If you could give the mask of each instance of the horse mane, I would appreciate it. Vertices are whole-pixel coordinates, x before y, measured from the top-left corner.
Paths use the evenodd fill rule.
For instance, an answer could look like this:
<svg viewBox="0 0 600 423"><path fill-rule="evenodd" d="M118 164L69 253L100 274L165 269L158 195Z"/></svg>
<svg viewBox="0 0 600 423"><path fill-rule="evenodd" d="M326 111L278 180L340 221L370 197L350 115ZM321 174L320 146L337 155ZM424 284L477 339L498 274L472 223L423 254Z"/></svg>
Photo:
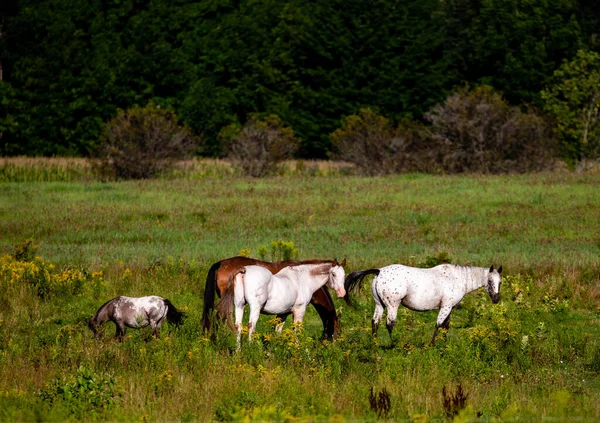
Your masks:
<svg viewBox="0 0 600 423"><path fill-rule="evenodd" d="M240 273L245 274L246 270L245 267L239 267L230 273L227 284L227 286L221 296L221 299L217 307L217 316L223 320L226 316L229 325L233 330L233 325L231 321L231 316L233 307L234 299L235 277Z"/></svg>
<svg viewBox="0 0 600 423"><path fill-rule="evenodd" d="M167 312L167 320L171 323L177 326L181 325L183 321L186 317L186 313L180 311L172 304L170 300L166 299L163 299L165 305L168 307Z"/></svg>
<svg viewBox="0 0 600 423"><path fill-rule="evenodd" d="M107 301L101 306L99 308L95 314L94 314L90 320L95 323L96 323L97 319L101 313L102 312L112 303L120 297L116 297Z"/></svg>

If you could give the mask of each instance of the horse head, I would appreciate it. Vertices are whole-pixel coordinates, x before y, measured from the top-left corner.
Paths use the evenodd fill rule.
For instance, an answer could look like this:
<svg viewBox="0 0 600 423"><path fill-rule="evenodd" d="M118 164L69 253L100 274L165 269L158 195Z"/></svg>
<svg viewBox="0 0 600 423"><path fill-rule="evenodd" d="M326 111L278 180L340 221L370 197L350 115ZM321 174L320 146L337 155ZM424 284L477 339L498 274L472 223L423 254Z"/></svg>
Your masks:
<svg viewBox="0 0 600 423"><path fill-rule="evenodd" d="M329 273L328 285L331 289L335 290L339 298L345 297L346 291L344 286L345 278L345 272L344 267L346 264L346 260L345 258L341 264L335 259L332 263Z"/></svg>
<svg viewBox="0 0 600 423"><path fill-rule="evenodd" d="M498 303L500 299L500 291L501 279L502 265L496 270L492 264L489 270L486 283L485 288L488 293L494 304Z"/></svg>
<svg viewBox="0 0 600 423"><path fill-rule="evenodd" d="M97 330L97 325L94 319L95 318L89 318L87 322L89 329L93 332L96 339L98 340L100 339L100 335L98 329Z"/></svg>

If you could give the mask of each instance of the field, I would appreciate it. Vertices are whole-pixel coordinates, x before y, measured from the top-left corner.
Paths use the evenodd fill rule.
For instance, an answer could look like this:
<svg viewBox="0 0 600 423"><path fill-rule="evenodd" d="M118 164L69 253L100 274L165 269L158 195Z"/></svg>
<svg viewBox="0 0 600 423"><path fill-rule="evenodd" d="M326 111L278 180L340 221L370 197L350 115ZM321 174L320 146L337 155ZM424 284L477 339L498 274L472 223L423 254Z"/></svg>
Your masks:
<svg viewBox="0 0 600 423"><path fill-rule="evenodd" d="M88 176L82 163L74 175L49 168L43 173L4 166L0 171L0 182L0 421L81 421L398 420L409 421L600 420L600 175L563 173L519 176L452 176L404 175L381 178L346 177L343 170L318 165L267 179L253 180L236 177L222 163L152 181L101 183ZM494 306L483 290L468 295L452 316L450 329L430 345L437 313L402 310L391 341L383 324L375 340L369 334L373 305L368 280L354 309L336 298L343 333L333 342L321 339L322 326L315 310L309 307L303 327L292 329L288 321L281 336L274 333L272 318L262 315L254 343L243 342L240 352L235 352L235 337L226 325L208 337L199 328L206 274L212 262L241 253L274 260L286 256L348 260L346 272L394 263L428 266L444 261L477 266L503 265L502 301ZM181 329L164 326L159 339L152 339L150 330L128 330L125 343L114 342L114 324L105 324L102 341L95 341L85 322L105 301L118 295L142 296L152 294L164 296L189 314Z"/></svg>

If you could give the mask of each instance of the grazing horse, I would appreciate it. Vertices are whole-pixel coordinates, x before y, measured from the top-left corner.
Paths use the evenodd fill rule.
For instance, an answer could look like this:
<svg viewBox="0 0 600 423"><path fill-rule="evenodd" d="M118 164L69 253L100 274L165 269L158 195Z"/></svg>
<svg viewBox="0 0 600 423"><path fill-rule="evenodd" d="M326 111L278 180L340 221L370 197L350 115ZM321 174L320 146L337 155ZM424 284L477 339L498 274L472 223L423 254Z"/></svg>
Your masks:
<svg viewBox="0 0 600 423"><path fill-rule="evenodd" d="M114 322L116 326L116 338L122 342L125 336L126 327L135 328L141 328L150 325L155 336L158 337L161 326L165 319L176 325L180 325L186 313L178 311L174 305L167 299L162 298L158 296L134 297L119 296L109 301L102 305L93 317L88 320L88 326L93 332L97 340L101 337L97 328L109 320Z"/></svg>
<svg viewBox="0 0 600 423"><path fill-rule="evenodd" d="M346 293L344 286L345 273L344 269L345 261L341 264L334 260L285 267L275 275L263 266L251 265L239 268L232 273L218 307L218 314L222 317L231 314L232 306L235 305L235 318L238 348L240 343L244 307L247 302L250 307L248 334L250 340L255 329L260 313L280 316L293 314L294 323L302 321L307 307L314 292L326 284L337 293L338 297L343 298ZM280 325L277 331L282 331Z"/></svg>
<svg viewBox="0 0 600 423"><path fill-rule="evenodd" d="M400 304L414 311L440 310L431 343L435 343L438 328L449 328L450 315L454 307L458 304L466 294L484 286L495 305L500 299L500 291L502 267L496 270L493 266L489 268L444 264L429 269L417 268L395 264L380 268L353 272L347 276L345 284L347 292L345 299L350 303L350 294L355 286L361 282L366 276L371 274L375 275L372 282L372 293L375 303L375 310L372 322L372 334L376 336L379 321L387 307L387 328L391 339L393 327L396 323L397 310Z"/></svg>
<svg viewBox="0 0 600 423"><path fill-rule="evenodd" d="M238 256L237 256L214 263L209 270L206 280L204 299L204 305L202 319L202 326L205 331L210 332L211 328L211 322L210 315L215 303L215 293L220 296L226 289L231 273L235 270L241 267L251 265L258 265L267 268L271 273L275 274L284 268L301 264L322 263L324 260L293 261L269 262ZM339 321L337 317L334 303L328 291L323 286L314 292L310 302L314 306L320 317L323 323L324 329L324 336L330 338L336 337L339 330ZM283 322L289 314L282 314L278 316Z"/></svg>

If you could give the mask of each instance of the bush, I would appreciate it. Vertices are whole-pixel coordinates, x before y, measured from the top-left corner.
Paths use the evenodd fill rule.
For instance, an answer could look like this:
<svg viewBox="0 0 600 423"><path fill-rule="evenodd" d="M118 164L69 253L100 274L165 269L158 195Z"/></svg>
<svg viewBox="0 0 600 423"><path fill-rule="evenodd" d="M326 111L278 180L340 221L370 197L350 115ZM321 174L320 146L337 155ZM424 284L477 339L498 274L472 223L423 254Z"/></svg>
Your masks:
<svg viewBox="0 0 600 423"><path fill-rule="evenodd" d="M112 376L96 374L82 365L77 371L76 375L68 378L56 378L43 389L38 391L38 396L44 401L52 405L53 403L60 402L67 406L77 419L82 419L92 413L114 407L112 406L120 400L121 394L116 379Z"/></svg>
<svg viewBox="0 0 600 423"><path fill-rule="evenodd" d="M501 173L538 171L549 168L554 164L555 146L548 123L533 111L523 112L515 107L511 107L490 86L481 86L470 91L466 88L461 89L449 96L444 102L436 105L424 118L431 123L430 132L430 147L436 154L436 159L444 171L452 173L473 172L497 174Z"/></svg>
<svg viewBox="0 0 600 423"><path fill-rule="evenodd" d="M89 272L84 269L65 269L58 271L53 263L34 255L38 247L33 245L31 239L16 247L13 255L0 255L0 303L4 301L10 303L12 297L18 297L23 292L23 288L28 289L42 300L46 300L53 296L66 296L79 295L98 291L104 282L102 272Z"/></svg>
<svg viewBox="0 0 600 423"><path fill-rule="evenodd" d="M251 115L244 126L230 125L223 130L220 135L227 147L227 158L231 160L234 166L241 170L245 176L261 177L273 174L280 163L284 160L292 158L299 148L299 140L294 134L292 129L285 126L278 116L269 116L261 120L256 115Z"/></svg>
<svg viewBox="0 0 600 423"><path fill-rule="evenodd" d="M172 110L160 108L151 102L143 108L135 107L126 111L121 111L118 115L105 125L101 138L101 143L97 152L96 166L103 177L111 179L147 179L158 175L173 168L176 162L189 157L196 149L198 141L187 128L179 125L175 114Z"/></svg>
<svg viewBox="0 0 600 423"><path fill-rule="evenodd" d="M391 121L367 108L362 108L358 114L349 116L342 121L342 126L331 134L332 145L333 149L332 158L350 162L356 165L360 173L367 175L382 175L405 171L412 171L425 170L428 162L419 150L420 140L420 131L413 125L401 125L395 128Z"/></svg>

